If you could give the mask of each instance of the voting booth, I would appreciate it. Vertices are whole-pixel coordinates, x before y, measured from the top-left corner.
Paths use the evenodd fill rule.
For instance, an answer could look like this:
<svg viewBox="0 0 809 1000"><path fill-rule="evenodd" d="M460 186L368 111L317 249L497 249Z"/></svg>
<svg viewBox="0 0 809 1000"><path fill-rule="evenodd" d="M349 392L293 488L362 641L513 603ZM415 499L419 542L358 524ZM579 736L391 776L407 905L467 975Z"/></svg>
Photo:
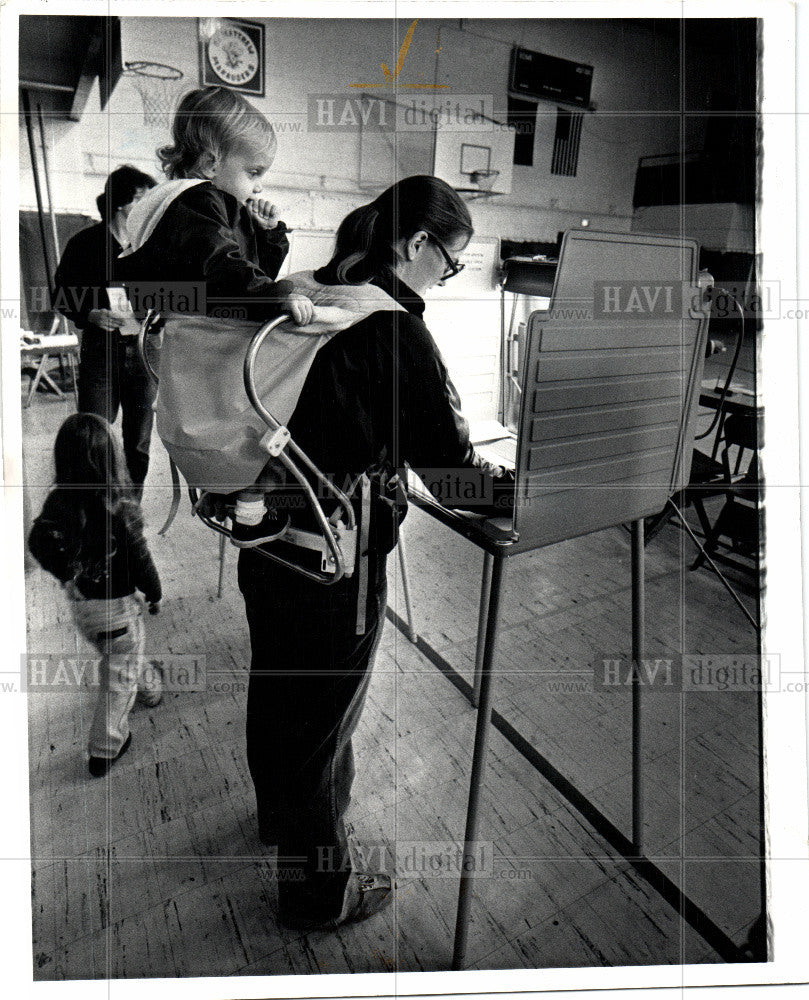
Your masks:
<svg viewBox="0 0 809 1000"><path fill-rule="evenodd" d="M696 242L660 237L573 231L565 235L549 310L531 315L523 358L521 404L516 467L518 485L513 527L516 547L523 551L657 513L689 481L697 401L701 383L707 320L698 274L698 248Z"/></svg>
<svg viewBox="0 0 809 1000"><path fill-rule="evenodd" d="M698 274L698 245L690 240L641 234L570 231L564 236L548 308L531 313L521 349L518 432L487 443L486 455L515 453L515 503L511 515L493 519L446 510L422 492L416 495L428 512L485 551L474 699L478 709L465 838L466 854L475 840L492 700L492 679L501 595L507 558L568 539L622 524L632 525L632 659L636 664L644 656L643 519L659 512L673 494L688 484L707 331L709 276ZM640 858L643 850L643 799L640 734L641 688L635 682L632 693L633 851ZM461 875L453 969L463 965L471 900L470 875Z"/></svg>
<svg viewBox="0 0 809 1000"><path fill-rule="evenodd" d="M515 434L519 417L520 383L519 379L521 350L526 339L528 321L533 312L547 309L552 291L558 259L539 255L528 257L507 257L502 264L501 299L500 390L497 415L499 422Z"/></svg>

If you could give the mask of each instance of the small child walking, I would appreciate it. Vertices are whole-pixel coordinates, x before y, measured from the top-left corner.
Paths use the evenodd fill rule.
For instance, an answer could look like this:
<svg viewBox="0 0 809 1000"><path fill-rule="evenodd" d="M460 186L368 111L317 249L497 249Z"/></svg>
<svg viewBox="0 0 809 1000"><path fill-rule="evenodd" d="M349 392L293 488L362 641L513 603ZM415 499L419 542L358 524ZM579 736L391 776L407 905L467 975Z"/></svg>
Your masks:
<svg viewBox="0 0 809 1000"><path fill-rule="evenodd" d="M152 614L158 613L162 593L160 580L144 537L142 516L139 507L129 496L131 488L125 473L122 455L108 423L96 414L76 413L64 420L54 444L55 484L29 534L28 547L40 565L62 583L70 598L76 626L101 655L99 694L89 736L89 772L95 777L103 776L130 747L129 714L138 693L150 708L158 705L162 697L160 673L145 670L142 603L135 593L141 590Z"/></svg>

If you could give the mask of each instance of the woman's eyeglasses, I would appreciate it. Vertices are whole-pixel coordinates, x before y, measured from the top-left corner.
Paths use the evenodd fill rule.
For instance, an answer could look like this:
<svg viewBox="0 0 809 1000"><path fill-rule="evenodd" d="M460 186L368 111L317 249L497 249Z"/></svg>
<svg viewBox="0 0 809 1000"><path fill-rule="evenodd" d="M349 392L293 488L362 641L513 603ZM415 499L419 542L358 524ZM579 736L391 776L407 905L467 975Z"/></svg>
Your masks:
<svg viewBox="0 0 809 1000"><path fill-rule="evenodd" d="M430 234L430 237L438 248L446 263L446 268L440 280L445 281L459 273L464 269L465 265L457 260L452 258L441 241L436 237Z"/></svg>

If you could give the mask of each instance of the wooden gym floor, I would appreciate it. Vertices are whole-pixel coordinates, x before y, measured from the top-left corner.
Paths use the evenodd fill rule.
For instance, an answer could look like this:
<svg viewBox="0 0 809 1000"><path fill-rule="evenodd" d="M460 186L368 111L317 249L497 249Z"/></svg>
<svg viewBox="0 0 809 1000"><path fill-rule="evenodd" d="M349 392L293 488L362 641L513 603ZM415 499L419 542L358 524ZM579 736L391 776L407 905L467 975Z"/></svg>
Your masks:
<svg viewBox="0 0 809 1000"><path fill-rule="evenodd" d="M592 692L592 663L630 653L630 536L615 528L520 557L508 567L480 839L494 843L494 872L475 883L467 967L489 969L640 965L736 961L761 908L758 704L756 694L733 692L649 693L644 712L647 862L631 862L623 840L631 833L629 690ZM167 458L155 437L144 505L148 537L165 588L162 614L147 620L148 654L205 654L210 684L204 692L168 694L159 708L132 712L133 747L103 781L87 776L85 743L95 692L29 694L34 979L42 980L447 970L451 961L457 880L401 877L394 907L364 923L333 933L302 934L281 929L275 920L275 854L259 843L243 737L249 643L241 598L235 582L236 553L228 546L223 597L216 599L218 540L183 507L166 537L156 537L169 503ZM364 844L458 841L463 835L475 716L463 691L474 659L481 553L416 509L404 524L420 644L416 648L388 621L356 740L357 775L349 818ZM755 653L754 632L715 577L705 568L689 574L693 551L682 531L667 525L647 548L647 655ZM75 635L66 602L55 580L29 564L26 581L29 654L92 655ZM27 516L38 514L51 478L50 453L56 430L74 405L40 394L23 416ZM394 554L389 562L391 611L406 616Z"/></svg>

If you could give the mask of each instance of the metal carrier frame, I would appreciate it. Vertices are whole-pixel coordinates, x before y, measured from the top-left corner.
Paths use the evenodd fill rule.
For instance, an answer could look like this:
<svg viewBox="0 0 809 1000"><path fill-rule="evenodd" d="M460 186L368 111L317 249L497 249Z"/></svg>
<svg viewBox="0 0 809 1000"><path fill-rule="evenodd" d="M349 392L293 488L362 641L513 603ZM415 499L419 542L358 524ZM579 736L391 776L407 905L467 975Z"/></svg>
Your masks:
<svg viewBox="0 0 809 1000"><path fill-rule="evenodd" d="M251 403L269 429L258 443L269 457L277 459L300 486L321 529L319 534L289 527L277 540L296 547L322 552L322 570L316 571L268 550L262 545L254 549L267 558L279 563L312 580L328 586L353 575L358 558L363 558L365 553L358 551L358 528L354 511L348 496L331 482L292 439L289 430L274 417L259 397L255 386L254 371L259 352L267 336L276 328L292 319L287 313L263 324L251 339L244 361L244 386ZM159 385L159 376L148 358L147 337L159 335L164 327L160 313L150 310L141 324L138 339L138 348L141 359L150 377ZM188 491L194 513L208 527L219 534L231 537L231 530L202 511L200 506L207 492L188 485ZM301 466L313 476L319 486L337 501L338 507L328 518ZM164 533L173 519L179 506L179 471L170 456L174 496L170 513L160 533Z"/></svg>

